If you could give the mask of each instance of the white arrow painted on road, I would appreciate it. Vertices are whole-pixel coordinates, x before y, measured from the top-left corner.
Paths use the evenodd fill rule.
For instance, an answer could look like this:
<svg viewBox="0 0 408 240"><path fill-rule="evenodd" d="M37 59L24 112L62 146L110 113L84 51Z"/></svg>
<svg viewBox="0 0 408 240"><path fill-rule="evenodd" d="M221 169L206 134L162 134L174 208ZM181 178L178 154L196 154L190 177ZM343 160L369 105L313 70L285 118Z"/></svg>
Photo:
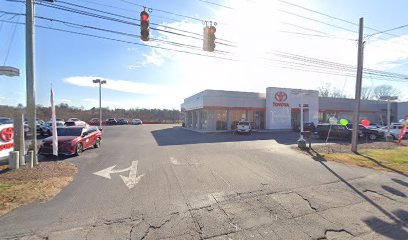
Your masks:
<svg viewBox="0 0 408 240"><path fill-rule="evenodd" d="M114 170L112 169L116 167L116 165L114 165L112 166L107 168L100 171L93 173L96 175L106 178L111 179L111 178L110 174L117 173L126 172L124 171L129 171L130 169L130 167L124 169L118 170Z"/></svg>
<svg viewBox="0 0 408 240"><path fill-rule="evenodd" d="M130 189L134 187L140 180L144 175L144 174L137 176L138 161L132 161L131 166L127 168L119 170L115 170L113 169L117 166L115 165L94 173L94 174L108 179L112 179L110 174L117 173L125 172L126 171L130 171L128 177L120 175L126 186Z"/></svg>
<svg viewBox="0 0 408 240"><path fill-rule="evenodd" d="M140 180L144 175L144 174L141 175L137 177L137 169L138 161L133 161L131 166L130 168L129 177L127 177L120 175L120 176L126 185L129 189L133 188Z"/></svg>

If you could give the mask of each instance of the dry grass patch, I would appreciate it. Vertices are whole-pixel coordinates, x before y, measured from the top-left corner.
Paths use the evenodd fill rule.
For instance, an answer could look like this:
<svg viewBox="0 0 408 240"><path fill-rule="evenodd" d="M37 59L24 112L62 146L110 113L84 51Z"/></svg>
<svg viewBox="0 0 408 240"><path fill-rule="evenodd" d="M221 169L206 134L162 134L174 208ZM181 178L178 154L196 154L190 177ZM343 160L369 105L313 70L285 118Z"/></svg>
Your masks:
<svg viewBox="0 0 408 240"><path fill-rule="evenodd" d="M71 182L77 170L76 166L70 163L62 162L43 162L32 169L25 169L13 170L3 169L0 173L0 216L17 207L37 201L48 201L58 194L61 190Z"/></svg>

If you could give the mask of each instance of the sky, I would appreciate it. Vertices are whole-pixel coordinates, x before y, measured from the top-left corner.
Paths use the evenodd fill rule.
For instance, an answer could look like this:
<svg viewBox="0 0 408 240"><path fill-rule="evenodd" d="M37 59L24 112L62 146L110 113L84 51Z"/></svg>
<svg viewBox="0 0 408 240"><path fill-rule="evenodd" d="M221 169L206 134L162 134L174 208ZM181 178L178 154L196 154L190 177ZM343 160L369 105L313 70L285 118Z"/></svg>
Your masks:
<svg viewBox="0 0 408 240"><path fill-rule="evenodd" d="M408 24L408 2L404 0L359 0L330 0L288 1L274 0L213 0L209 1L191 0L160 1L152 0L60 0L53 5L80 9L64 2L138 19L143 8L137 5L146 6L151 9L150 17L151 27L166 31L151 30L151 38L202 47L202 40L170 33L176 32L201 38L203 23L195 19L217 22L217 41L216 50L221 53L208 53L200 50L166 44L155 40L144 42L133 36L125 36L37 18L36 25L51 28L56 28L117 39L128 43L101 39L36 27L35 32L35 67L37 104L49 106L50 85L54 88L55 102L86 108L98 107L98 88L91 80L98 78L108 80L102 91L102 106L112 108L155 108L178 109L185 98L206 89L264 92L267 87L278 87L314 89L328 83L350 97L354 97L355 75L341 76L307 71L302 67L293 68L293 59L283 59L275 55L277 51L356 66L357 54L358 25L337 20L287 3L291 3L357 24L360 17L364 17L365 37L364 67L408 75L408 27L389 32L395 35L382 34L366 37L378 30L385 30ZM20 77L0 76L0 105L15 106L19 103L25 104L25 44L24 25L0 22L0 65L12 66L21 69ZM35 9L36 16L61 20L73 23L140 35L139 26L106 20L59 10L36 4ZM402 82L378 80L365 76L363 80L363 86L391 85L400 90L402 101L408 101L408 80ZM25 4L0 0L0 10L17 13L25 13ZM23 22L25 17L0 13L0 20ZM199 54L195 55L155 48L162 47ZM177 30L199 33L194 35ZM135 20L128 19L124 21L139 23Z"/></svg>

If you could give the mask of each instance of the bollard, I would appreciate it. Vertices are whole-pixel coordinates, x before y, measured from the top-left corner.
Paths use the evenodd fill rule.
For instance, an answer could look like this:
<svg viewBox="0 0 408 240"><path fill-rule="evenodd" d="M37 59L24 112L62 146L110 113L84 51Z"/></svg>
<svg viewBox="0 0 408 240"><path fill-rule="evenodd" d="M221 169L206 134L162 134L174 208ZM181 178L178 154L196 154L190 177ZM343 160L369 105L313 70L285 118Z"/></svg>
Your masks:
<svg viewBox="0 0 408 240"><path fill-rule="evenodd" d="M11 151L8 159L9 168L12 169L19 169L19 152L17 151Z"/></svg>
<svg viewBox="0 0 408 240"><path fill-rule="evenodd" d="M31 150L32 154L32 158L34 158L33 163L34 167L35 166L39 165L38 159L38 155L35 159L34 156L34 151Z"/></svg>
<svg viewBox="0 0 408 240"><path fill-rule="evenodd" d="M33 168L34 164L34 151L30 150L30 152L29 150L27 155L28 159L28 166L29 168Z"/></svg>

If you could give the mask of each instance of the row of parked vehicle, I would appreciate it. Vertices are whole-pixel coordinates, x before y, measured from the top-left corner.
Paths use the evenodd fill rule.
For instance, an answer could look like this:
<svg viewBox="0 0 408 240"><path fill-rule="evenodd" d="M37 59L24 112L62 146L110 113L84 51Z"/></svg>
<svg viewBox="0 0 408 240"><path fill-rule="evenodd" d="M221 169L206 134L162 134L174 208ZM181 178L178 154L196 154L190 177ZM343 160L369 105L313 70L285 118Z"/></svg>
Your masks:
<svg viewBox="0 0 408 240"><path fill-rule="evenodd" d="M364 126L360 124L358 128L358 133L360 138L366 138L373 141L379 139L384 139L387 134L389 129L389 135L394 139L398 139L400 135L403 125L400 123L391 123L388 129L388 126L384 126L377 124L373 124L369 126ZM330 131L330 138L336 138L351 139L352 133L353 124L342 125L340 124L319 124L315 127L309 125L307 130L314 132L322 139L326 139ZM408 132L406 132L404 138L404 139L408 139Z"/></svg>
<svg viewBox="0 0 408 240"><path fill-rule="evenodd" d="M119 119L113 118L108 118L104 123L103 121L103 125L126 125L130 124L135 125L139 125L143 124L142 120L138 119L132 119L130 123L129 124L129 120L125 118L117 118ZM89 123L91 125L99 125L100 123L99 118L92 118Z"/></svg>

